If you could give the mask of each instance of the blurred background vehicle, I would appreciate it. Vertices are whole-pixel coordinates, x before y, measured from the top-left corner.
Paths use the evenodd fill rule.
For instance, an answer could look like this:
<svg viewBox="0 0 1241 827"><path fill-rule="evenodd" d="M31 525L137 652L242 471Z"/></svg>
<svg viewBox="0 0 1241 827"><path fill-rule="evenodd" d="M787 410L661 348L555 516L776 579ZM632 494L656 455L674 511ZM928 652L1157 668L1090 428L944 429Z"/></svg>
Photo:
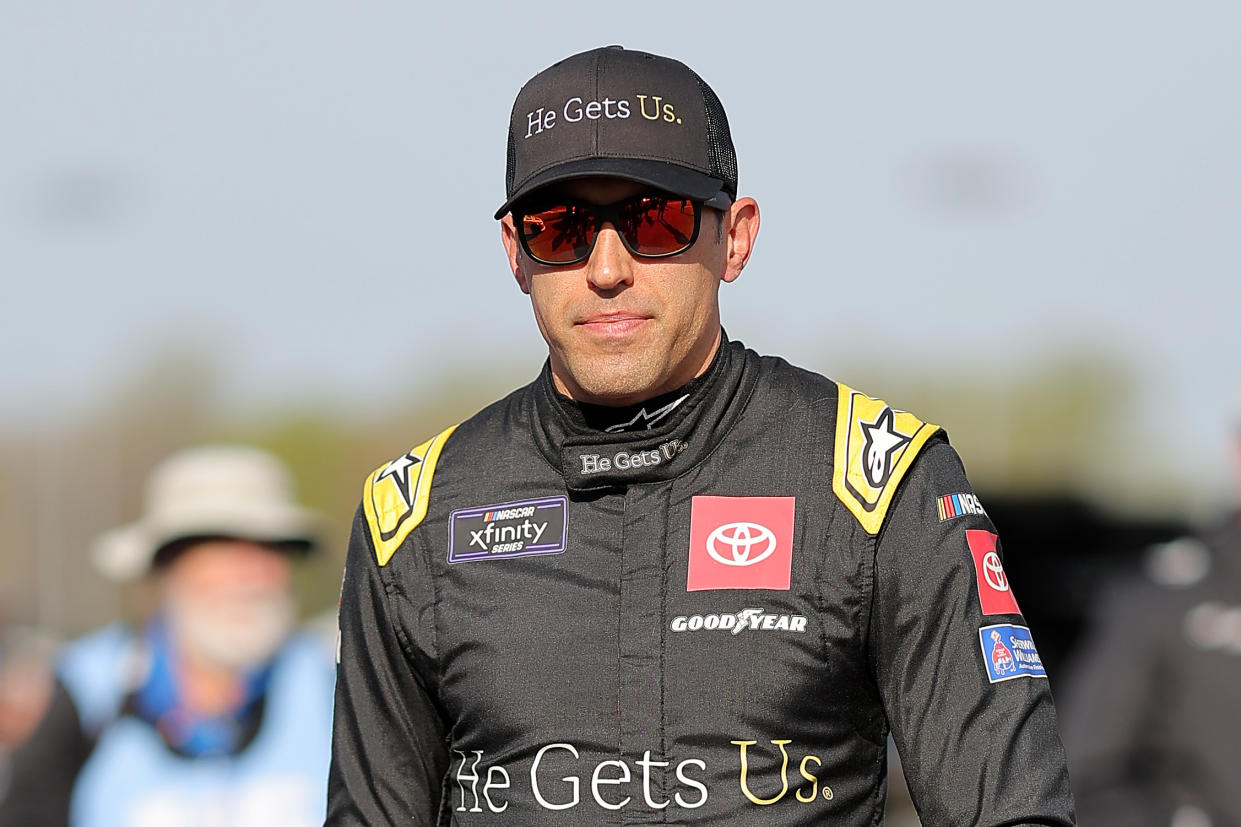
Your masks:
<svg viewBox="0 0 1241 827"><path fill-rule="evenodd" d="M1234 508L1214 525L1149 549L1141 570L1109 583L1105 594L1091 607L1089 628L1077 647L1064 684L1062 730L1074 760L1072 779L1082 823L1123 824L1139 827L1209 827L1241 823L1241 789L1235 782L1241 763L1241 724L1234 710L1241 693L1241 508ZM1241 484L1241 414L1238 410L1234 459Z"/></svg>

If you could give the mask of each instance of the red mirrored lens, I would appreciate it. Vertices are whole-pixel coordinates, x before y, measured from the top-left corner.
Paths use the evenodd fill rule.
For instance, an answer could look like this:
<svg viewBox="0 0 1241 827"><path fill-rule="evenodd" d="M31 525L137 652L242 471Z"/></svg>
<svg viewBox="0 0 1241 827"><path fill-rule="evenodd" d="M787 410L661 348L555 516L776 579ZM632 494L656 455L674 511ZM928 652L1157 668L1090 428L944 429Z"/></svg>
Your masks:
<svg viewBox="0 0 1241 827"><path fill-rule="evenodd" d="M643 197L627 202L621 206L619 231L623 234L631 250L638 255L655 256L664 256L677 253L687 249L694 239L695 219L695 206L689 199L670 199L659 197Z"/></svg>
<svg viewBox="0 0 1241 827"><path fill-rule="evenodd" d="M521 232L529 253L537 260L547 263L566 263L581 260L587 257L593 244L596 230L595 219L585 206L563 205L523 215L521 219Z"/></svg>

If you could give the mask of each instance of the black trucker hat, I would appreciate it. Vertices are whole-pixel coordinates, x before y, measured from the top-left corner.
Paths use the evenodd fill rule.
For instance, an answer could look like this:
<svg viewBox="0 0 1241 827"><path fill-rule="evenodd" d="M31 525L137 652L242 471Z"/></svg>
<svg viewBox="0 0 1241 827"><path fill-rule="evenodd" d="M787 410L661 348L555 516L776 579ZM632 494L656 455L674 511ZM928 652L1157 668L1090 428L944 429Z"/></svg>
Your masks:
<svg viewBox="0 0 1241 827"><path fill-rule="evenodd" d="M735 199L737 190L737 162L725 112L716 94L693 70L677 60L611 45L571 56L544 70L527 82L516 98L510 119L505 201L494 216L498 219L509 212L515 202L542 186L571 179L597 176L623 178L645 183L687 198L705 201Z"/></svg>

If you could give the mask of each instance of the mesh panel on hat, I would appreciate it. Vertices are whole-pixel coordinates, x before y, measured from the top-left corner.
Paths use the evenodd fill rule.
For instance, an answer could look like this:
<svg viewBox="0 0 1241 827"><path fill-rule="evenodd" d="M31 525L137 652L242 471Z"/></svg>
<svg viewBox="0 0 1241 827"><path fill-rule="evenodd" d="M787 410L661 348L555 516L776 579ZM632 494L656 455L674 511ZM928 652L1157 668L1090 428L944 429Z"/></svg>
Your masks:
<svg viewBox="0 0 1241 827"><path fill-rule="evenodd" d="M724 190L735 198L737 193L738 171L737 161L726 114L720 100L708 84L696 72L694 74L702 93L706 117L706 126L708 145L708 155L712 176L721 179L724 183Z"/></svg>
<svg viewBox="0 0 1241 827"><path fill-rule="evenodd" d="M514 189L516 170L516 148L514 135L511 128L508 135L507 151L506 186L506 193L512 193Z"/></svg>

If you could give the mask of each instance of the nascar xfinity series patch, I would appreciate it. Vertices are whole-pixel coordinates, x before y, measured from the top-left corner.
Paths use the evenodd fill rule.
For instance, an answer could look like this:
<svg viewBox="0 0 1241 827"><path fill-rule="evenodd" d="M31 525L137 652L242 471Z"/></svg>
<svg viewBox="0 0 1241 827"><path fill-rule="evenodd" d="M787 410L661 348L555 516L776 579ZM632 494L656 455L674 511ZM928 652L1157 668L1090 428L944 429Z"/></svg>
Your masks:
<svg viewBox="0 0 1241 827"><path fill-rule="evenodd" d="M450 542L448 562L452 563L561 553L565 550L567 531L567 501L565 497L546 498L454 510L450 516Z"/></svg>

